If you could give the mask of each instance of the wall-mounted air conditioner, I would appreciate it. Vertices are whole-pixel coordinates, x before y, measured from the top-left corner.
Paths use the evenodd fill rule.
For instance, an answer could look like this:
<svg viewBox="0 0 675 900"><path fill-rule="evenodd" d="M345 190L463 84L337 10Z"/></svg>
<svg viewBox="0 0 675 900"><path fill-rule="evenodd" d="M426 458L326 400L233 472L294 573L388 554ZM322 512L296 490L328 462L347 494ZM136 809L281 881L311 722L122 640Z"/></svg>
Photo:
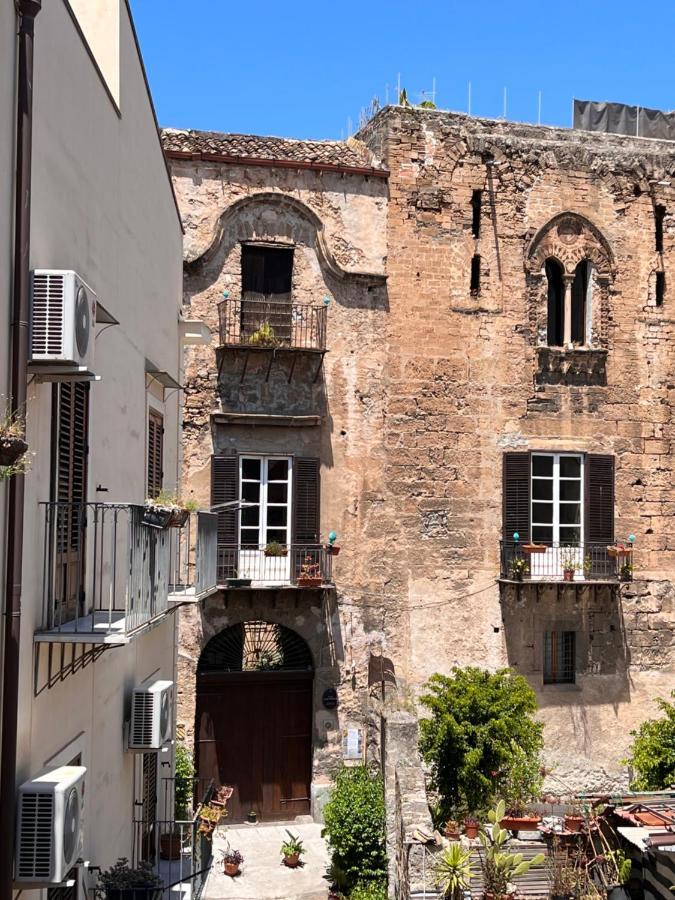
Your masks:
<svg viewBox="0 0 675 900"><path fill-rule="evenodd" d="M94 337L96 314L96 295L76 272L69 270L53 270L37 269L32 272L32 300L30 346L30 362L32 366L55 365L91 370L94 359Z"/></svg>
<svg viewBox="0 0 675 900"><path fill-rule="evenodd" d="M63 766L43 772L19 787L16 843L15 882L39 885L57 884L64 881L81 853L82 814L86 768L82 766Z"/></svg>
<svg viewBox="0 0 675 900"><path fill-rule="evenodd" d="M168 680L158 680L134 690L132 699L131 720L129 734L129 750L138 751L159 750L172 739L173 682Z"/></svg>

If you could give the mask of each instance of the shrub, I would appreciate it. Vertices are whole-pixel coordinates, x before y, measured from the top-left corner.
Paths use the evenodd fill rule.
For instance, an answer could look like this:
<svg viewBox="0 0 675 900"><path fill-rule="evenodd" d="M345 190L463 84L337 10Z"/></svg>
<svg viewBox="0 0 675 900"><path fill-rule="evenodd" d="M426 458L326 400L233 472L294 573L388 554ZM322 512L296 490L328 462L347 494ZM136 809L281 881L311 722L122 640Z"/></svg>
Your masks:
<svg viewBox="0 0 675 900"><path fill-rule="evenodd" d="M666 789L675 784L675 704L661 698L657 698L657 703L666 717L644 721L637 730L630 732L634 739L631 749L631 756L627 761L633 768L636 776L631 785L632 790L651 791ZM675 691L671 695L675 700Z"/></svg>
<svg viewBox="0 0 675 900"><path fill-rule="evenodd" d="M338 772L331 797L324 810L325 827L322 834L327 838L334 867L343 874L348 886L353 888L361 882L382 881L386 874L385 822L384 796L382 779L378 774L370 773L365 766L344 767ZM374 900L379 896L376 892L371 895L361 893L362 900ZM359 890L366 890L363 885Z"/></svg>
<svg viewBox="0 0 675 900"><path fill-rule="evenodd" d="M431 787L441 795L436 812L441 822L463 809L479 813L487 808L500 788L500 781L507 776L515 744L528 759L538 759L543 745L542 733L543 725L531 718L537 707L535 693L523 677L505 669L492 673L474 667L454 668L450 676L435 674L428 681L421 702L431 713L431 718L420 721L420 750L424 759L431 767Z"/></svg>
<svg viewBox="0 0 675 900"><path fill-rule="evenodd" d="M349 900L387 900L387 882L383 879L358 882L349 894Z"/></svg>
<svg viewBox="0 0 675 900"><path fill-rule="evenodd" d="M185 746L177 743L175 755L175 815L178 820L189 818L189 809L192 801L194 768L191 755Z"/></svg>

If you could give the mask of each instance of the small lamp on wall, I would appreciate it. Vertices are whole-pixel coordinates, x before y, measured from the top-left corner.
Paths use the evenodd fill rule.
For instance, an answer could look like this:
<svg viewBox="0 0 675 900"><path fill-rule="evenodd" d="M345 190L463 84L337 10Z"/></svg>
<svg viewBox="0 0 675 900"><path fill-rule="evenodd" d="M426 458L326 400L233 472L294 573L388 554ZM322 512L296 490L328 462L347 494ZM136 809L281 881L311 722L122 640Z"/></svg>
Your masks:
<svg viewBox="0 0 675 900"><path fill-rule="evenodd" d="M337 533L333 530L328 533L328 544L326 549L330 555L337 555L340 550L340 546L335 543L337 539Z"/></svg>

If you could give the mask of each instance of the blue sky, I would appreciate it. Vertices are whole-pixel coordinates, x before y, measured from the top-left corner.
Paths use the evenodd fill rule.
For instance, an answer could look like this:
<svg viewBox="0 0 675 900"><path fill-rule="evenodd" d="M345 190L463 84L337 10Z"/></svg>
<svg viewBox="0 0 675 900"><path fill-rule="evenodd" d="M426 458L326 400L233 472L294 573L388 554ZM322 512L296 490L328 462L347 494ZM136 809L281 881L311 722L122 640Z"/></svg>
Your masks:
<svg viewBox="0 0 675 900"><path fill-rule="evenodd" d="M346 136L349 119L354 130L361 110L376 95L384 104L387 84L393 100L398 73L413 102L436 81L436 102L440 108L467 111L468 81L472 86L472 114L494 117L502 115L503 89L507 88L507 118L537 122L538 91L542 91L542 123L570 126L572 97L618 101L663 109L675 108L675 79L671 70L675 32L675 2L662 0L637 3L626 0L570 0L551 2L528 0L429 0L425 2L288 0L284 3L262 0L130 0L160 124L169 126L311 138L340 138Z"/></svg>

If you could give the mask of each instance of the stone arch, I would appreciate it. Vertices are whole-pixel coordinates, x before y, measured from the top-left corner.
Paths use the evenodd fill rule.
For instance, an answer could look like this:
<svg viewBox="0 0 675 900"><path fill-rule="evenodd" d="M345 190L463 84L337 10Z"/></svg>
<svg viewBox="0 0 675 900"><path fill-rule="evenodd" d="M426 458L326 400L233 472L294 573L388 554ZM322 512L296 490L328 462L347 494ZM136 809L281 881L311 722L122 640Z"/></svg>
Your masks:
<svg viewBox="0 0 675 900"><path fill-rule="evenodd" d="M526 249L526 270L532 274L541 273L546 260L552 257L561 263L566 274L573 274L577 264L585 259L590 260L600 277L613 278L616 266L614 254L607 240L600 230L586 217L578 213L564 212L552 217L534 236Z"/></svg>
<svg viewBox="0 0 675 900"><path fill-rule="evenodd" d="M235 201L218 217L211 242L203 252L184 263L188 272L198 272L212 257L224 243L231 245L242 240L274 240L291 244L302 243L314 248L321 266L335 278L341 281L349 278L366 280L370 283L383 283L387 280L384 274L347 269L338 262L328 242L323 221L311 208L297 198L279 192L265 191L252 194Z"/></svg>
<svg viewBox="0 0 675 900"><path fill-rule="evenodd" d="M306 640L296 631L282 624L265 620L253 619L234 624L216 633L207 641L200 655L197 668L197 673L216 672L259 672L292 671L313 672L315 667L312 652Z"/></svg>

